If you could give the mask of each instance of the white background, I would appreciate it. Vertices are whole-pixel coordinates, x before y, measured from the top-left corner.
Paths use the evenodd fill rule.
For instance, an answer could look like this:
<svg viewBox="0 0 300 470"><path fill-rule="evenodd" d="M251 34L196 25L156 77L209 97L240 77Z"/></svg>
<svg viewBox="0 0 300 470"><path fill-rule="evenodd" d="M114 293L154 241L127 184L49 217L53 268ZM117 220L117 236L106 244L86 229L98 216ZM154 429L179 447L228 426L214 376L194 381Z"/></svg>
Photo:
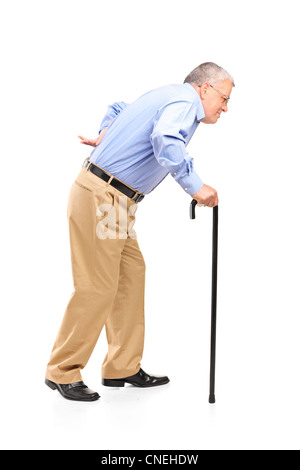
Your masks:
<svg viewBox="0 0 300 470"><path fill-rule="evenodd" d="M220 1L168 0L137 1L17 0L0 3L1 69L1 371L1 448L8 449L299 449L300 390L299 245L299 20L297 0ZM143 368L150 373L168 374L172 382L167 386L150 390L126 389L105 389L101 384L101 364L107 350L104 330L83 376L86 383L101 394L101 400L91 404L68 402L43 384L46 365L68 300L73 292L66 211L69 190L90 148L79 145L78 133L94 139L108 104L120 100L130 102L152 88L170 83L181 83L190 71L204 61L214 61L228 70L236 80L228 113L215 126L200 125L188 148L200 177L219 192L219 255L217 403L213 408L208 403L212 210L198 208L196 221L189 220L190 199L170 176L138 206L136 229L147 267L146 306L146 338Z"/></svg>

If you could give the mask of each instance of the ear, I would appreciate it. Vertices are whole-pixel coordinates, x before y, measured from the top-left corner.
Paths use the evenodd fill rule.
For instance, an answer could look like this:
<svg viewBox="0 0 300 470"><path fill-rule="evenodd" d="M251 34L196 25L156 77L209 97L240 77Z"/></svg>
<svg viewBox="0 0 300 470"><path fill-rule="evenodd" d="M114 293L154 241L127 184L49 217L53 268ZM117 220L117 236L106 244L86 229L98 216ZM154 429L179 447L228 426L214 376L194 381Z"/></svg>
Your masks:
<svg viewBox="0 0 300 470"><path fill-rule="evenodd" d="M200 94L202 99L205 99L207 93L210 88L210 84L208 82L204 82L200 88Z"/></svg>

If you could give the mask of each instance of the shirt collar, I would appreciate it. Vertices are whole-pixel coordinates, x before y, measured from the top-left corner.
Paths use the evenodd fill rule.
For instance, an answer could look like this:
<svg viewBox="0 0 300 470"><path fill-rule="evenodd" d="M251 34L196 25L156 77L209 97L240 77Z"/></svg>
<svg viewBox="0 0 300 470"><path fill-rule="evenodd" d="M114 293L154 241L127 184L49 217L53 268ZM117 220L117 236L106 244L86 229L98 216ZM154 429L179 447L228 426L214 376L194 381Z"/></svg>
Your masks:
<svg viewBox="0 0 300 470"><path fill-rule="evenodd" d="M196 99L197 97L196 103L197 101L197 118L198 122L199 122L205 118L205 114L201 99L200 98L200 97L193 86L189 83L185 83L184 85L188 87L192 90L195 95Z"/></svg>

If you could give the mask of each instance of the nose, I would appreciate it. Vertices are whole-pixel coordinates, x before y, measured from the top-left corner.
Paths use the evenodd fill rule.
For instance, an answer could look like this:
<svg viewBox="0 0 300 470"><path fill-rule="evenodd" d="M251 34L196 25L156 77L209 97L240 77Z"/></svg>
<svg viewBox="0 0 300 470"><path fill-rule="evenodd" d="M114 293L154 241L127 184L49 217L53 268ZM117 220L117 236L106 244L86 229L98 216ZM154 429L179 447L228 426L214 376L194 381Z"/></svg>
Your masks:
<svg viewBox="0 0 300 470"><path fill-rule="evenodd" d="M223 112L227 112L228 111L228 107L227 103L224 103L222 107Z"/></svg>

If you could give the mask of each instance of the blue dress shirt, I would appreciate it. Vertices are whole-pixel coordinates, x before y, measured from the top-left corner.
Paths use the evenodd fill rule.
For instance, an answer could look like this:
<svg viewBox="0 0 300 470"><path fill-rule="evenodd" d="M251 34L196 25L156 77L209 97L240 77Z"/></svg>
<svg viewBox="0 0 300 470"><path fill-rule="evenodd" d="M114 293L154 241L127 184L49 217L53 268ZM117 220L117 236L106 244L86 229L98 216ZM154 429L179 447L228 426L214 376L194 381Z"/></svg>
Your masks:
<svg viewBox="0 0 300 470"><path fill-rule="evenodd" d="M106 114L101 124L100 131L109 126L99 146L94 149L90 156L90 161L107 171L134 189L145 194L150 193L170 173L179 184L188 194L193 195L202 187L203 183L195 171L193 165L193 160L187 152L186 147L200 122L205 116L201 100L195 89L189 84L172 84L155 89L143 95L131 104L120 102L109 106Z"/></svg>

